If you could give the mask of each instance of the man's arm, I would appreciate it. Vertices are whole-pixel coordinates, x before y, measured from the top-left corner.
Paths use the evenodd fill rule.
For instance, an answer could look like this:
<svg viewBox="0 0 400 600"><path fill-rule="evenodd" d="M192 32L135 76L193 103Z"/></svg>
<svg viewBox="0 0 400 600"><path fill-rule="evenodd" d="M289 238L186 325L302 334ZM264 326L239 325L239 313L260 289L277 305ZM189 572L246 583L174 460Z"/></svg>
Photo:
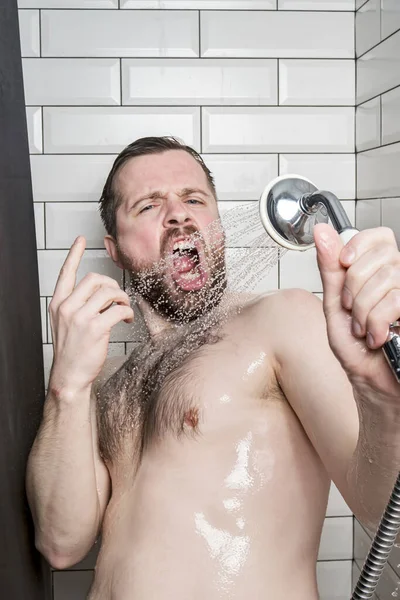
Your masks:
<svg viewBox="0 0 400 600"><path fill-rule="evenodd" d="M276 355L279 367L279 382L283 391L319 455L330 477L334 481L351 510L363 524L372 529L376 527L388 500L400 466L400 410L393 409L391 414L380 408L379 399L355 394L346 374L330 348L327 335L325 318L320 300L308 292L298 289L291 289L269 298L277 304L268 308L274 316L274 325L277 329Z"/></svg>
<svg viewBox="0 0 400 600"><path fill-rule="evenodd" d="M107 468L99 455L96 416L96 400L95 391L122 363L125 357L107 360L100 374L91 388L79 393L72 393L67 390L55 393L50 384L44 407L43 419L29 457L26 480L27 494L35 525L36 546L54 568L62 569L77 563L85 556L92 546L98 534L110 495L110 477Z"/></svg>

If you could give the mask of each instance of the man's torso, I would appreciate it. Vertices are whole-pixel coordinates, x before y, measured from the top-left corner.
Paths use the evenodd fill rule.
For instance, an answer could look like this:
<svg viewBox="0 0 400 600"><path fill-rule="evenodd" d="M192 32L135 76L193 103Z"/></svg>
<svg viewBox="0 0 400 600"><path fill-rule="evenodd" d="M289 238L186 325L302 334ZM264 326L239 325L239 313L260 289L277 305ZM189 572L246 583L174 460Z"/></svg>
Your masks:
<svg viewBox="0 0 400 600"><path fill-rule="evenodd" d="M112 481L112 495L103 520L102 543L89 600L212 600L227 599L282 600L295 595L300 600L317 599L315 567L329 489L329 479L320 460L278 384L274 354L274 338L285 333L274 330L273 319L268 317L267 297L250 304L225 324L218 339L199 347L186 358L183 366L168 375L158 393L153 395L151 411L145 405L146 399L133 400L128 387L115 398L109 397L102 405L99 431L100 443L110 450L106 461ZM109 438L113 429L119 442L114 456Z"/></svg>

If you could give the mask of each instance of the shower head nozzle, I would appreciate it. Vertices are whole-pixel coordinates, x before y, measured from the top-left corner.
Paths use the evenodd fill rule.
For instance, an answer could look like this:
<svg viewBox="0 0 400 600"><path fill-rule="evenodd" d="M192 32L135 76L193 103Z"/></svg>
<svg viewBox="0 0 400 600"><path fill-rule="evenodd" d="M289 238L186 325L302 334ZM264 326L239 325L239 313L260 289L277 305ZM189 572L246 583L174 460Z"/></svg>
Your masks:
<svg viewBox="0 0 400 600"><path fill-rule="evenodd" d="M326 206L318 202L311 207L307 206L306 199L313 194L318 191L317 187L308 179L298 175L285 175L276 178L270 182L261 195L259 207L261 221L268 234L280 245L288 249L304 251L314 247L313 229L316 223L328 223L328 212Z"/></svg>

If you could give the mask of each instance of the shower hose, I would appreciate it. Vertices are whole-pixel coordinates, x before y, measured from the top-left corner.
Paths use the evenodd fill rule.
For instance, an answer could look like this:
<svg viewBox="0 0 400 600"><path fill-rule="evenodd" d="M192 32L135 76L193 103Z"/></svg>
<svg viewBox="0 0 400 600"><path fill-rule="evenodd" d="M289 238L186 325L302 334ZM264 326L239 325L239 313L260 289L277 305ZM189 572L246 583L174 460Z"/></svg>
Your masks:
<svg viewBox="0 0 400 600"><path fill-rule="evenodd" d="M381 520L375 536L370 550L364 563L359 579L352 595L351 600L364 600L371 599L373 596L384 568L386 564L391 550L396 540L400 527L400 473L399 473L387 506Z"/></svg>

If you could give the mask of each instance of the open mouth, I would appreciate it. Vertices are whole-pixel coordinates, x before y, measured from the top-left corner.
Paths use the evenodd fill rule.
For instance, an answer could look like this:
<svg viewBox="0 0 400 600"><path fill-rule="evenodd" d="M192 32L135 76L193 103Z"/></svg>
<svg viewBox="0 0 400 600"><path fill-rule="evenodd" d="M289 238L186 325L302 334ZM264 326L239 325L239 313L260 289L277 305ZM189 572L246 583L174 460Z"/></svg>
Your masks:
<svg viewBox="0 0 400 600"><path fill-rule="evenodd" d="M200 289L204 284L207 279L205 271L203 267L199 251L198 244L186 238L175 241L172 247L173 273L173 278L176 284L184 290L189 291Z"/></svg>

